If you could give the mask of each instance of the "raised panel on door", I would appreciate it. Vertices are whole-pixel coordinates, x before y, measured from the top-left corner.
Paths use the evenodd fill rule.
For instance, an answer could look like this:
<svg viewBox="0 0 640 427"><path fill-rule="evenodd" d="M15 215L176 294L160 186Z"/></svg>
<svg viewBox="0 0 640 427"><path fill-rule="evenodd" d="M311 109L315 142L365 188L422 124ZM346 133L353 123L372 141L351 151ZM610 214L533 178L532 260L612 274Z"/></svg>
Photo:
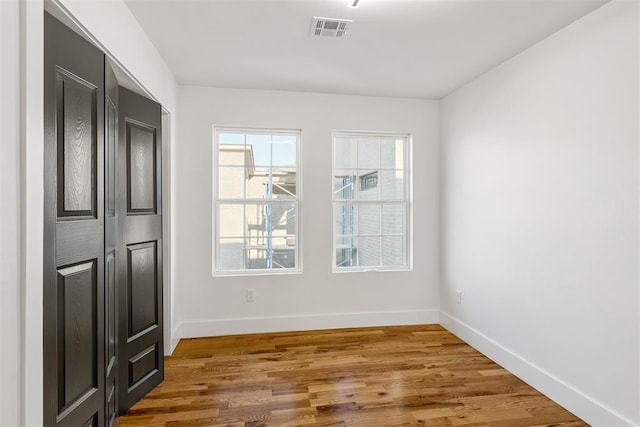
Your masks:
<svg viewBox="0 0 640 427"><path fill-rule="evenodd" d="M48 426L104 426L104 365L105 361L104 314L105 289L104 284L104 175L103 131L104 127L104 54L48 14L45 14L44 107L44 177L43 330L44 424Z"/></svg>
<svg viewBox="0 0 640 427"><path fill-rule="evenodd" d="M110 61L105 61L105 197L105 217L106 252L108 252L117 246L117 224L115 221L116 214L117 171L118 145L117 143L119 134L118 123L118 82Z"/></svg>
<svg viewBox="0 0 640 427"><path fill-rule="evenodd" d="M56 71L56 110L58 134L58 166L57 170L58 194L58 215L60 219L84 216L96 217L97 169L96 161L97 157L97 128L96 124L97 96L97 86L90 83L66 70L59 68Z"/></svg>
<svg viewBox="0 0 640 427"><path fill-rule="evenodd" d="M134 389L140 384L142 384L145 379L152 376L157 373L160 367L158 363L159 360L158 355L158 343L146 348L139 353L135 355L128 360L128 372L129 370L128 386L130 389Z"/></svg>
<svg viewBox="0 0 640 427"><path fill-rule="evenodd" d="M161 112L159 104L126 89L119 87L118 122L120 131L116 161L117 175L116 215L118 219L118 274L117 289L120 312L118 316L119 356L119 383L118 398L121 414L162 381L164 374L163 364L162 303L162 231L161 198Z"/></svg>
<svg viewBox="0 0 640 427"><path fill-rule="evenodd" d="M116 321L115 280L116 269L115 262L115 249L106 255L106 293L105 316L106 355L106 361L107 371L110 371L115 365L117 356L116 349Z"/></svg>
<svg viewBox="0 0 640 427"><path fill-rule="evenodd" d="M98 333L97 302L98 292L97 259L75 265L58 268L57 294L55 303L57 308L57 346L59 350L57 359L58 395L58 412L62 417L80 403L98 392L98 360L97 356L98 346Z"/></svg>
<svg viewBox="0 0 640 427"><path fill-rule="evenodd" d="M127 282L128 302L126 309L128 313L128 341L134 340L140 333L146 333L149 329L158 327L158 308L156 303L158 290L157 263L157 251L156 242L151 242L127 246L127 262L128 278Z"/></svg>
<svg viewBox="0 0 640 427"><path fill-rule="evenodd" d="M127 192L128 196L127 205L127 214L154 214L156 209L156 149L157 145L156 130L143 124L128 120L126 124L127 158Z"/></svg>
<svg viewBox="0 0 640 427"><path fill-rule="evenodd" d="M117 124L117 109L115 105L117 102L117 94L111 96L107 93L106 112L106 144L107 144L105 156L106 178L106 187L105 191L106 205L106 215L111 216L115 216L116 186L116 172L115 168L116 154ZM112 96L116 97L115 101L112 100Z"/></svg>

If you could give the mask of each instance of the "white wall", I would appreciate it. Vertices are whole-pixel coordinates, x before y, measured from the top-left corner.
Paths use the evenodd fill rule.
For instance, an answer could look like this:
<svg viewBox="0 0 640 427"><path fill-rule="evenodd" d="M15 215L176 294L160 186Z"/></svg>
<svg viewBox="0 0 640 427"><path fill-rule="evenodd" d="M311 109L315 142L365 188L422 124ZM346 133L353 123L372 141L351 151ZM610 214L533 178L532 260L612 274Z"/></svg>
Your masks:
<svg viewBox="0 0 640 427"><path fill-rule="evenodd" d="M639 361L639 167L638 2L630 0L614 0L445 98L442 103L442 277L441 294L442 324L593 425L608 426L640 424ZM464 292L459 306L454 301L455 290Z"/></svg>
<svg viewBox="0 0 640 427"><path fill-rule="evenodd" d="M438 226L438 103L433 101L363 97L289 92L180 87L178 108L179 140L176 155L176 190L174 194L176 228L175 277L175 338L236 333L409 323L433 323L438 321L439 290ZM212 125L231 125L294 129L301 129L303 269L303 274L249 277L212 277ZM331 223L332 219L331 130L354 130L408 132L413 135L414 177L414 270L410 272L331 273L332 251ZM256 288L256 302L245 302L245 288Z"/></svg>

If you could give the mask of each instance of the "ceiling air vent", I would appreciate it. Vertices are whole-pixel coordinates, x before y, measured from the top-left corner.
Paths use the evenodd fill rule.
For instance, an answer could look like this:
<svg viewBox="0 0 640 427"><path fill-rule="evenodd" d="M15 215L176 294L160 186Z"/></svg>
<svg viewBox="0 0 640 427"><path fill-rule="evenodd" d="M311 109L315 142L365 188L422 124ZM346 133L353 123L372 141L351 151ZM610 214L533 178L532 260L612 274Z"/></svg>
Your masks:
<svg viewBox="0 0 640 427"><path fill-rule="evenodd" d="M353 21L345 19L340 19L317 17L313 17L311 28L311 36L318 37L336 37L338 38L345 37Z"/></svg>

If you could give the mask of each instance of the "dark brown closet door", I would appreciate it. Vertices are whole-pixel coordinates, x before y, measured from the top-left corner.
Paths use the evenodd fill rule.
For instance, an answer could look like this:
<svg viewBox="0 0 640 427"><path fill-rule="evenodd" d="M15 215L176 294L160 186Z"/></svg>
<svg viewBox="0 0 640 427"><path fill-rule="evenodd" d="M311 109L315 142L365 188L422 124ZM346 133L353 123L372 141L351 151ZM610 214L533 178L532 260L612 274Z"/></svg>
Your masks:
<svg viewBox="0 0 640 427"><path fill-rule="evenodd" d="M43 285L44 355L44 424L48 426L104 426L104 342L104 172L103 168L104 72L104 54L49 15L45 13L44 128L44 281Z"/></svg>
<svg viewBox="0 0 640 427"><path fill-rule="evenodd" d="M116 215L118 219L119 241L116 251L117 257L118 330L119 396L119 413L123 413L163 380L164 372L163 360L162 271L161 159L161 108L159 104L121 87L118 94L119 125L116 190Z"/></svg>

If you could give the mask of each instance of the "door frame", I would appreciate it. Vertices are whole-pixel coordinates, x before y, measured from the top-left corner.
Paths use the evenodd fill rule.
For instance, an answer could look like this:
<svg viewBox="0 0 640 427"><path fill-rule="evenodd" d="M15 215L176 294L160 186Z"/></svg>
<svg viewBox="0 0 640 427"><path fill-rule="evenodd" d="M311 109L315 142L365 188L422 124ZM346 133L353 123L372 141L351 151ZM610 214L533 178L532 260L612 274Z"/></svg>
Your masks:
<svg viewBox="0 0 640 427"><path fill-rule="evenodd" d="M123 76L129 80L130 88L162 104L127 68L124 64L63 5L63 0L7 0L18 3L20 23L12 29L14 37L20 40L20 49L10 59L19 64L20 94L18 126L20 155L19 173L20 203L18 207L20 222L20 250L16 261L19 265L20 279L15 285L20 295L21 315L18 327L19 333L19 350L21 362L19 385L19 418L22 425L43 425L43 286L44 170L44 86L44 11L49 12L105 52L107 59L118 66ZM173 173L170 161L175 132L172 125L171 131L163 132L162 150L165 154L163 162L163 230L165 238L163 245L164 268L163 293L165 304L164 316L165 354L169 355L173 349L173 330L171 326L171 293L173 276L171 242L172 231L171 180ZM163 122L174 123L175 116L163 107Z"/></svg>
<svg viewBox="0 0 640 427"><path fill-rule="evenodd" d="M3 185L0 190L0 197L3 202L3 208L0 212L0 264L3 272L0 285L3 291L3 298L0 302L0 321L3 326L2 339L4 348L0 368L0 376L3 380L3 397L0 401L0 412L8 425L20 425L20 396L21 391L19 370L22 363L20 355L21 337L19 328L21 319L20 252L21 193L20 176L20 134L19 119L20 97L20 70L18 57L20 44L18 39L20 15L18 2L0 1L0 51L6 59L0 65L0 92L3 96L0 100L0 138L3 142L3 154L0 158L0 182L15 183L11 185Z"/></svg>

